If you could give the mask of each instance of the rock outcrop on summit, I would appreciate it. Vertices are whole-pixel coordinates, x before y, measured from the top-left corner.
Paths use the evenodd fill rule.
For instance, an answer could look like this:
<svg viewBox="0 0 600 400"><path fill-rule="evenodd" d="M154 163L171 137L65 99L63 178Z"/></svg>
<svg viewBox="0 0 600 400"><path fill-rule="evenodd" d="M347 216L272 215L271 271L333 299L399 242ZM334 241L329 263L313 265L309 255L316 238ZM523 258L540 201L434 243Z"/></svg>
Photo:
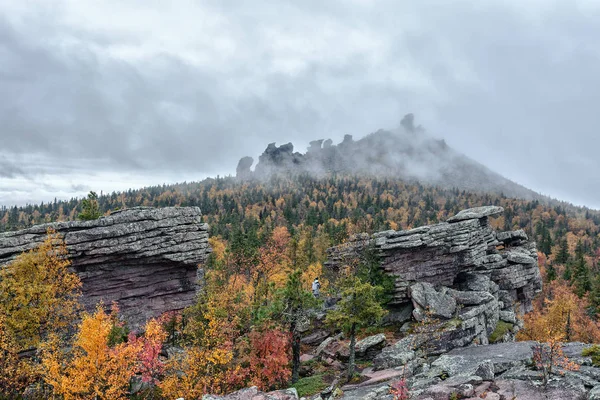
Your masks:
<svg viewBox="0 0 600 400"><path fill-rule="evenodd" d="M60 222L35 226L24 230L0 234L0 268L20 254L37 246L45 239L48 227L64 236L73 269L82 280L83 304L88 309L92 309L100 300L109 305L113 300L119 303L122 314L134 328L142 324L149 318L157 316L167 311L177 310L193 304L198 288L198 274L203 272L199 268L205 261L211 250L208 241L208 225L202 222L200 209L196 207L158 208L135 208L114 212L108 216L92 221Z"/></svg>
<svg viewBox="0 0 600 400"><path fill-rule="evenodd" d="M537 249L522 230L507 232L497 232L490 226L489 217L503 213L502 207L489 206L465 210L443 223L401 231L384 231L371 235L363 234L355 235L345 244L329 249L326 267L330 273L335 273L345 264L363 257L367 248L373 248L379 257L381 268L395 279L394 297L390 305L392 311L410 317L405 308L412 309L412 316L418 321L431 318L447 323L448 328L434 346L433 353L439 353L471 344L488 344L500 321L511 328L505 332L508 341L519 328L517 314L530 311L535 294L541 291L542 282L537 262ZM400 348L385 350L375 362L382 368L393 367Z"/></svg>
<svg viewBox="0 0 600 400"><path fill-rule="evenodd" d="M414 117L411 113L402 119L399 128L392 130L379 130L358 140L347 134L339 144L333 145L332 139L311 141L305 154L295 151L292 142L279 146L274 143L270 143L259 159L254 171L251 171L253 160L249 157L241 158L237 171L237 177L242 180L264 180L274 175L307 174L317 177L322 177L328 174L359 174L369 176L382 176L450 188L480 192L492 192L525 199L545 199L540 195L511 181L449 147L444 140L439 140L432 137L420 126L415 126Z"/></svg>

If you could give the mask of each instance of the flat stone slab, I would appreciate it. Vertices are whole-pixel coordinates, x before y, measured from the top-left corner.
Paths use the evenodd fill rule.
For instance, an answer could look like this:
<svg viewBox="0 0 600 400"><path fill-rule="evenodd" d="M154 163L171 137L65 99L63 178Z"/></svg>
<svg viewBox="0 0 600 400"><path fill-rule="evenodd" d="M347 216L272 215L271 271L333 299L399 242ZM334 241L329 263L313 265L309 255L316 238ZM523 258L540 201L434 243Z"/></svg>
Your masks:
<svg viewBox="0 0 600 400"><path fill-rule="evenodd" d="M479 219L485 217L491 216L498 215L504 212L503 207L495 206L484 206L463 210L451 218L447 219L447 222L451 223L456 222L473 219Z"/></svg>
<svg viewBox="0 0 600 400"><path fill-rule="evenodd" d="M487 360L491 361L494 365L496 374L516 365L529 361L533 355L532 348L533 342L514 342L512 343L504 343L482 346L474 346L454 349L449 352L438 359L435 363L442 364L447 364L450 368L454 364L457 368L457 374L461 368L467 371L471 369L475 369L483 362Z"/></svg>

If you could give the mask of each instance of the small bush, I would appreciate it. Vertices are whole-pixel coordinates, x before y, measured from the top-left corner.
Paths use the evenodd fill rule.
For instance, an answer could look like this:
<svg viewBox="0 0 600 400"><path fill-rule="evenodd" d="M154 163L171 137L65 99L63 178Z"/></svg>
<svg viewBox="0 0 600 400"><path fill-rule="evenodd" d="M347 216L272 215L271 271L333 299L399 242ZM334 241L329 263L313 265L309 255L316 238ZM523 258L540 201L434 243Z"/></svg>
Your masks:
<svg viewBox="0 0 600 400"><path fill-rule="evenodd" d="M593 346L583 349L582 354L582 356L591 356L592 360L592 364L597 367L600 367L600 346L598 345L593 345Z"/></svg>
<svg viewBox="0 0 600 400"><path fill-rule="evenodd" d="M315 375L313 376L307 377L299 379L292 387L296 388L299 397L304 397L313 395L319 393L329 385L324 381L324 375Z"/></svg>

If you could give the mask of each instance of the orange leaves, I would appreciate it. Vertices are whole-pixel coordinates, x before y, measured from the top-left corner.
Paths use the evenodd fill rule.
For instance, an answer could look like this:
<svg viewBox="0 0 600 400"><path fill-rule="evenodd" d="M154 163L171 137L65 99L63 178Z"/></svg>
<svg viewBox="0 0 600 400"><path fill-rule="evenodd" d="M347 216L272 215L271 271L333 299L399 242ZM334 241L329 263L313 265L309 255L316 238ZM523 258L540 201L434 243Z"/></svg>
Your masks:
<svg viewBox="0 0 600 400"><path fill-rule="evenodd" d="M286 227L276 227L265 245L259 249L259 264L257 270L266 280L270 280L279 275L285 274L289 269L291 264L291 260L289 256L288 245L290 241L290 235Z"/></svg>
<svg viewBox="0 0 600 400"><path fill-rule="evenodd" d="M184 353L169 361L167 365L167 376L158 385L163 395L167 398L175 398L182 397L189 398L202 398L203 394L210 393L222 393L229 388L229 383L232 379L233 371L231 364L233 357L233 352L226 348L219 347L209 348L194 346L186 349Z"/></svg>
<svg viewBox="0 0 600 400"><path fill-rule="evenodd" d="M323 268L320 262L310 264L304 271L303 269L301 277L302 283L302 287L306 290L311 290L311 285L314 279L318 276L321 286L321 290L326 291L329 285L329 281L323 276Z"/></svg>
<svg viewBox="0 0 600 400"><path fill-rule="evenodd" d="M65 354L61 348L62 343L55 335L42 347L42 365L45 382L52 387L55 395L63 396L65 400L74 399L127 399L130 381L137 372L141 372L143 380L156 382L162 371L162 363L158 358L166 334L158 322L152 320L147 323L145 336L137 338L131 333L128 341L110 347L109 338L114 326L114 316L106 314L100 304L94 314L84 313L69 354Z"/></svg>
<svg viewBox="0 0 600 400"><path fill-rule="evenodd" d="M571 361L566 357L562 349L562 341L551 338L546 341L541 343L537 343L533 348L533 362L538 369L542 371L542 375L544 386L548 383L549 378L552 373L554 368L557 367L561 369L559 372L562 376L565 370L572 371L577 371L580 367L578 364Z"/></svg>

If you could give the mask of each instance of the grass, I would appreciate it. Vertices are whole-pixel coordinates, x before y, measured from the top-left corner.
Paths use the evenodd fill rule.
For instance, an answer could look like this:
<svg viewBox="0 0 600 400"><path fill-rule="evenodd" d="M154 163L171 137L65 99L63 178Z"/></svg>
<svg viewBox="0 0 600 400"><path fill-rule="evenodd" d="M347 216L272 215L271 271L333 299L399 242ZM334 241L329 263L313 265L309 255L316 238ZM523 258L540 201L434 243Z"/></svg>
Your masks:
<svg viewBox="0 0 600 400"><path fill-rule="evenodd" d="M313 395L318 393L329 386L324 380L324 375L313 375L313 376L302 378L297 381L292 387L296 388L299 397L304 397Z"/></svg>
<svg viewBox="0 0 600 400"><path fill-rule="evenodd" d="M495 343L502 339L506 333L511 332L514 326L514 325L510 323L503 321L498 321L496 328L491 334L489 338L490 343Z"/></svg>

